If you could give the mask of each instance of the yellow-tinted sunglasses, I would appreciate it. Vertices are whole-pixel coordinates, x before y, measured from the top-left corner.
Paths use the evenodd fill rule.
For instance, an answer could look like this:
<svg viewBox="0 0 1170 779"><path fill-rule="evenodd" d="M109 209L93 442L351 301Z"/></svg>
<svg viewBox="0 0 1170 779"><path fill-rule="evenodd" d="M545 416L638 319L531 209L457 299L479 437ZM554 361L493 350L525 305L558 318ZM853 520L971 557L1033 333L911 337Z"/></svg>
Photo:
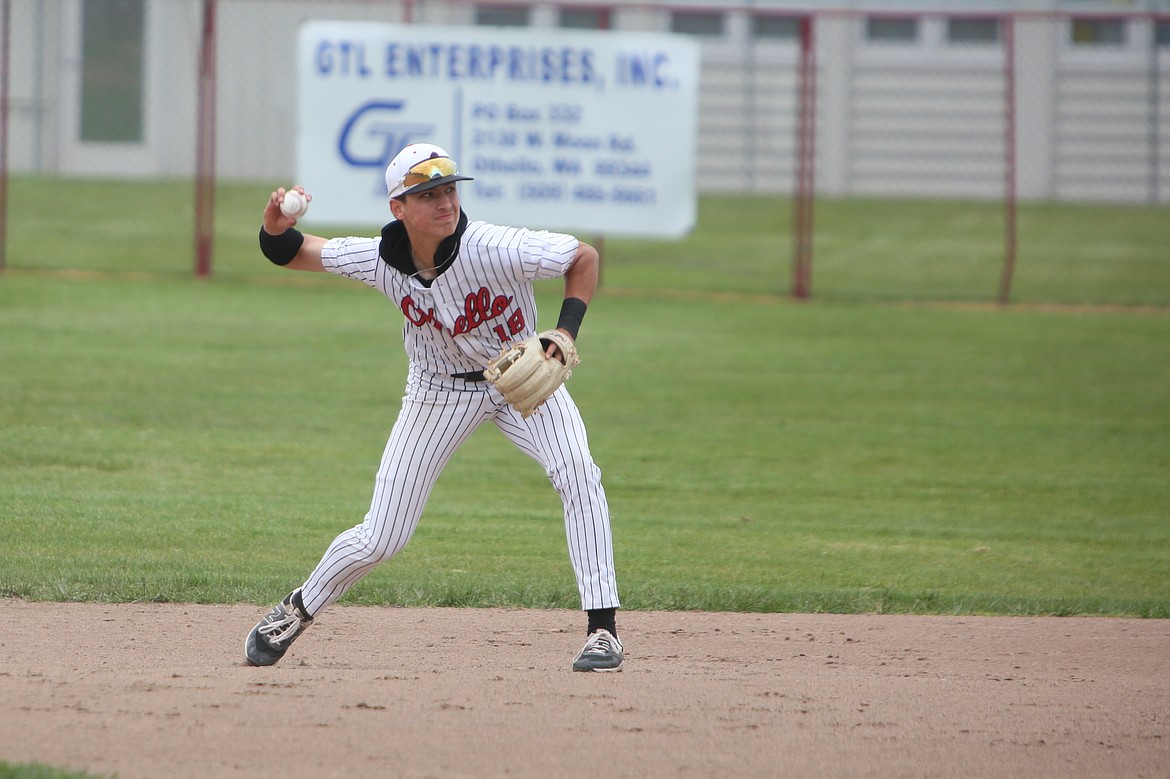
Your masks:
<svg viewBox="0 0 1170 779"><path fill-rule="evenodd" d="M458 169L454 160L450 158L434 157L422 161L412 166L402 178L402 187L407 190L413 187L431 180L448 176L458 175Z"/></svg>

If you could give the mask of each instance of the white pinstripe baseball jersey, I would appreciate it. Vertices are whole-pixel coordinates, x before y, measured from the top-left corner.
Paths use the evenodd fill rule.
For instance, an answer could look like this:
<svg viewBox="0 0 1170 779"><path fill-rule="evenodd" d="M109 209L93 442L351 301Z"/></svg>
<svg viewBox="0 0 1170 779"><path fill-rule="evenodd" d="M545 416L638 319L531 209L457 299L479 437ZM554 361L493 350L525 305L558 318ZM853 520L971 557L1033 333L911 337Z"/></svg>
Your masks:
<svg viewBox="0 0 1170 779"><path fill-rule="evenodd" d="M384 241L400 240L400 222L388 225L381 238L341 238L328 241L322 251L322 261L328 271L362 281L396 302L404 316L404 342L412 369L425 373L447 375L478 370L501 351L507 341L525 339L534 333L537 310L531 281L564 276L579 244L571 235L467 221L464 215L456 232L440 250L440 256L457 247L459 251L432 283L406 272L414 268L395 268L379 254ZM390 256L394 250L385 248L381 253Z"/></svg>
<svg viewBox="0 0 1170 779"><path fill-rule="evenodd" d="M429 282L414 272L402 223L387 224L380 238L341 238L328 240L320 253L325 270L358 280L380 291L397 305L404 315L404 344L410 361L406 391L377 473L370 509L362 523L338 535L300 591L307 612L313 616L338 598L374 566L398 553L411 538L440 472L460 445L485 421L492 421L511 442L542 465L562 499L566 536L583 610L619 607L613 560L609 510L598 469L590 454L585 428L575 404L563 386L528 420L509 406L491 384L453 376L480 370L510 341L531 337L538 319L532 281L566 275L579 245L571 235L471 222L462 213L455 233L442 243L436 257L437 277Z"/></svg>

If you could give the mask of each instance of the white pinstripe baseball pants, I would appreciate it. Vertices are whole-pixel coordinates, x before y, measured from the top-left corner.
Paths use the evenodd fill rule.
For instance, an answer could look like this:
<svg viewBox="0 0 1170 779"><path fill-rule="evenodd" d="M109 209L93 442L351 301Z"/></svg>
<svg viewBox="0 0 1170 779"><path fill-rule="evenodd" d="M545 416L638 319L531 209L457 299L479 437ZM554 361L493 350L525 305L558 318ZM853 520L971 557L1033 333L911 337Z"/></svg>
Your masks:
<svg viewBox="0 0 1170 779"><path fill-rule="evenodd" d="M563 387L526 421L508 405L491 385L433 376L412 378L378 468L370 509L363 522L337 536L303 586L301 596L309 615L317 615L378 564L403 550L414 532L434 486L446 463L481 423L491 420L513 444L542 465L562 500L569 555L576 578L583 610L619 607L614 567L609 512L600 473L589 452L586 431L576 405Z"/></svg>

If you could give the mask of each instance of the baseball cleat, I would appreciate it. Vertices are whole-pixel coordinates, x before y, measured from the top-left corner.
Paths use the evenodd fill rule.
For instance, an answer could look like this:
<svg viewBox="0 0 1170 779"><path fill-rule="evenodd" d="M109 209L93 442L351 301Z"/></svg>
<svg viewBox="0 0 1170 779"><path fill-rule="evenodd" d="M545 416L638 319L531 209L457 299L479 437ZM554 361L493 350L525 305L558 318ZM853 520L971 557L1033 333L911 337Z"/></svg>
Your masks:
<svg viewBox="0 0 1170 779"><path fill-rule="evenodd" d="M294 640L312 623L312 619L306 614L300 603L299 590L295 590L280 603L274 606L250 632L245 643L245 655L247 663L254 666L271 666L281 659Z"/></svg>
<svg viewBox="0 0 1170 779"><path fill-rule="evenodd" d="M600 629L591 634L574 661L572 670L589 672L594 671L603 672L620 671L624 657L623 646L616 636L603 629Z"/></svg>

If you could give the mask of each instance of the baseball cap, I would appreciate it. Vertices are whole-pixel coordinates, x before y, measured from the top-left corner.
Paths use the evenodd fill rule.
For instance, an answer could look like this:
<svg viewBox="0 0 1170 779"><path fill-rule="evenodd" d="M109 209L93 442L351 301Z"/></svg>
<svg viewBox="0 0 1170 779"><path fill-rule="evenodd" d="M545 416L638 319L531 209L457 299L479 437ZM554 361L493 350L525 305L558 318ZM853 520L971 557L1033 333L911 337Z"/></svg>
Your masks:
<svg viewBox="0 0 1170 779"><path fill-rule="evenodd" d="M386 169L385 178L389 197L394 198L410 193L419 193L450 182L474 179L459 174L457 164L443 148L433 144L418 143L407 146L396 155Z"/></svg>

